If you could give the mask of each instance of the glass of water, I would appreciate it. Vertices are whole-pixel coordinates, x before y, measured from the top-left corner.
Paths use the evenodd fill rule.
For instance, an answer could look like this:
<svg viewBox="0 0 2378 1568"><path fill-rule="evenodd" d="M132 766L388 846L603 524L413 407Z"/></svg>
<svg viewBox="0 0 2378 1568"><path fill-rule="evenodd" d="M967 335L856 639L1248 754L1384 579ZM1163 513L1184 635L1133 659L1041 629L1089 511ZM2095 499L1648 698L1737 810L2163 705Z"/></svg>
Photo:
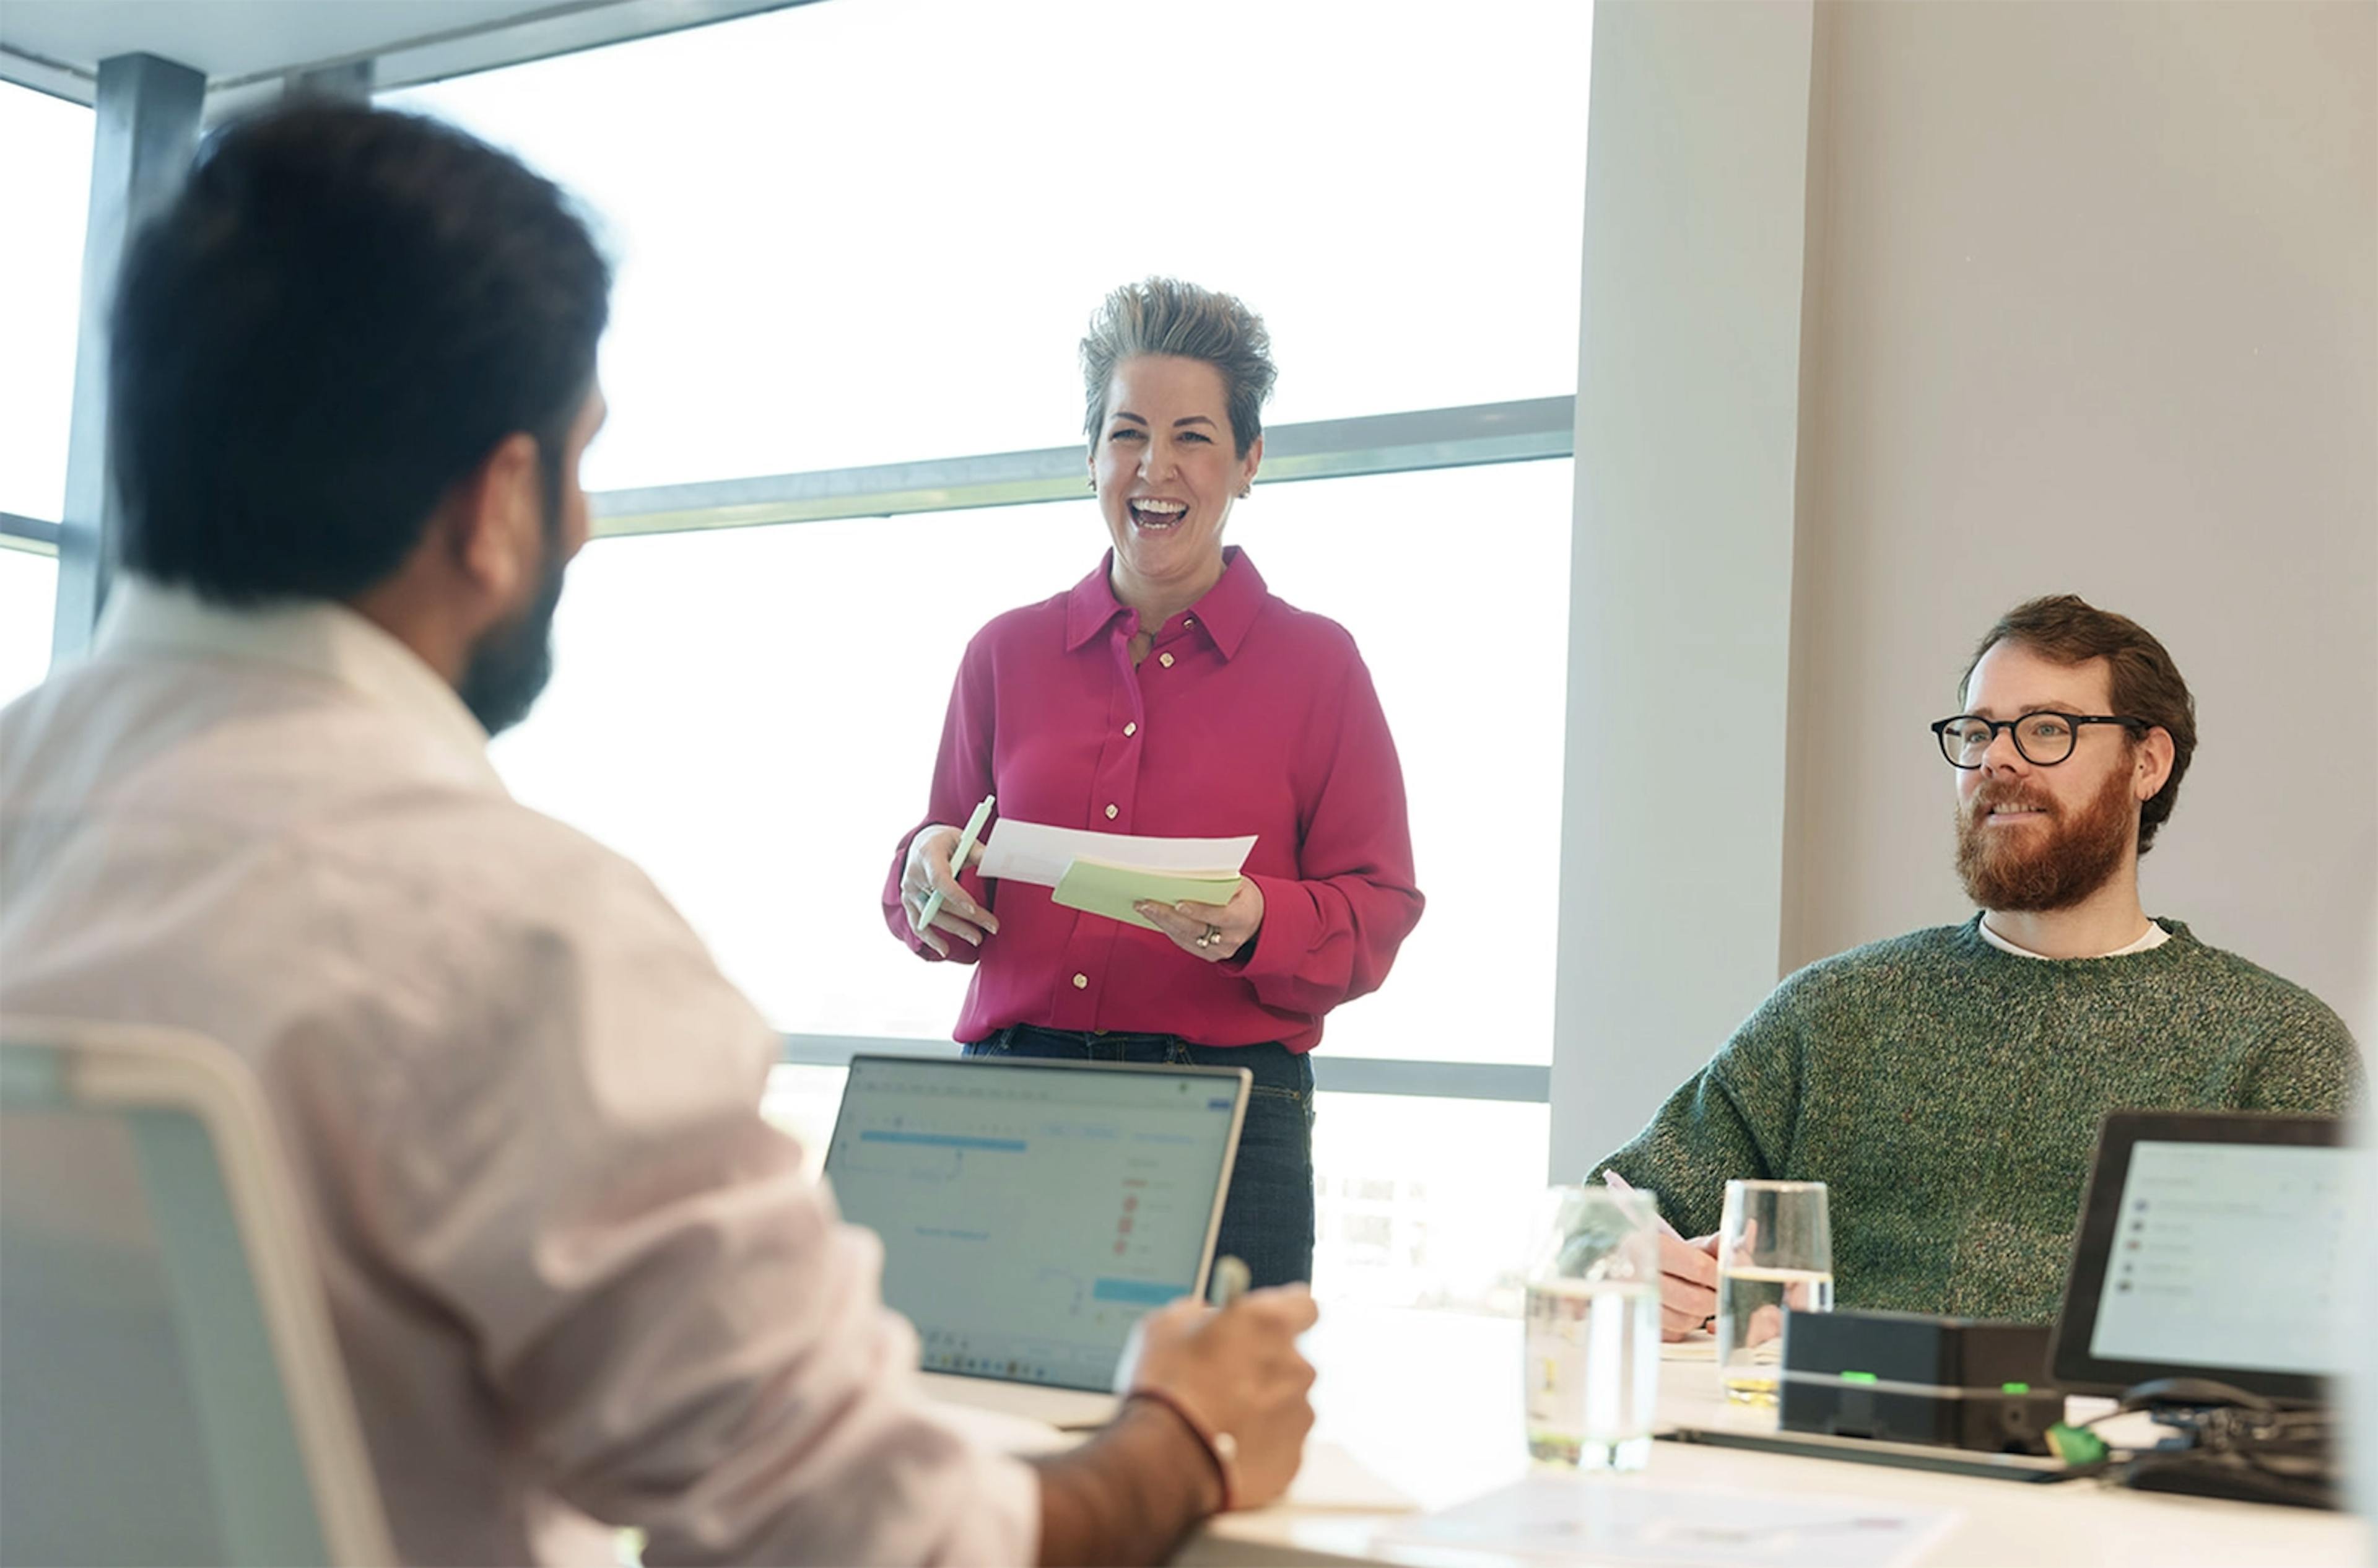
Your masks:
<svg viewBox="0 0 2378 1568"><path fill-rule="evenodd" d="M1719 1287L1715 1332L1717 1355L1726 1397L1731 1403L1764 1406L1776 1404L1783 1311L1831 1311L1833 1284L1826 1186L1821 1182L1735 1179L1726 1184L1719 1244Z"/></svg>
<svg viewBox="0 0 2378 1568"><path fill-rule="evenodd" d="M1649 1197L1597 1186L1560 1186L1547 1192L1543 1224L1527 1280L1524 1385L1530 1455L1540 1462L1577 1468L1627 1471L1643 1468L1650 1455L1659 1367L1660 1331L1658 1230Z"/></svg>

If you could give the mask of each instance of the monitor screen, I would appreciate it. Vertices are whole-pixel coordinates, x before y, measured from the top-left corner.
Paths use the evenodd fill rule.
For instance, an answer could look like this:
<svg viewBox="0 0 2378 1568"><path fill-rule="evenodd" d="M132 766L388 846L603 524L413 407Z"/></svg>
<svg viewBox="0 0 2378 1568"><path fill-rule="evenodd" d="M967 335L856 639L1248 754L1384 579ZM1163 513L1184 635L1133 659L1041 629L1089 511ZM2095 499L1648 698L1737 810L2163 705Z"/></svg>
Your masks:
<svg viewBox="0 0 2378 1568"><path fill-rule="evenodd" d="M2337 1373L2335 1331L2343 1307L2351 1152L2341 1148L2143 1141L2134 1144L2120 1201L2117 1228L2090 1348L2096 1359L2214 1369L2239 1367L2323 1376Z"/></svg>
<svg viewBox="0 0 2378 1568"><path fill-rule="evenodd" d="M846 1219L877 1232L884 1248L883 1297L918 1329L926 1369L1084 1389L1109 1387L1130 1325L1147 1310L1200 1291L1246 1093L1243 1071L859 1057L853 1062L824 1169Z"/></svg>
<svg viewBox="0 0 2378 1568"><path fill-rule="evenodd" d="M2092 1173L2053 1353L2056 1379L2073 1392L2117 1392L2165 1375L2205 1378L2276 1397L2315 1398L2322 1384L2344 1371L2342 1326L2352 1297L2350 1228L2363 1181L2360 1153L2345 1145L2334 1119L2233 1113L2117 1113L2107 1118Z"/></svg>

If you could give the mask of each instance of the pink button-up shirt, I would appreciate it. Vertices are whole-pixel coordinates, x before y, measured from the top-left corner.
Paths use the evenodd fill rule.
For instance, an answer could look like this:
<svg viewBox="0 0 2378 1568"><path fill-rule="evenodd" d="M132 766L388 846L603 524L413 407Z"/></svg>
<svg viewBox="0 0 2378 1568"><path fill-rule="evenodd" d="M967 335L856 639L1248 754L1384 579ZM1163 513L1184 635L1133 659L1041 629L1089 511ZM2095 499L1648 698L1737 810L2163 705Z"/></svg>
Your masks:
<svg viewBox="0 0 2378 1568"><path fill-rule="evenodd" d="M955 1035L972 1042L1015 1023L1068 1030L1164 1032L1211 1047L1278 1041L1301 1053L1318 1044L1327 1010L1377 987L1424 906L1415 882L1400 765L1368 672L1344 628L1271 595L1251 559L1233 546L1220 581L1192 607L1155 628L1152 652L1135 668L1127 645L1142 624L1111 590L1111 554L1068 593L997 616L968 644L949 706L924 822L962 822L985 795L996 794L1000 817L1117 833L1207 837L1258 835L1245 869L1266 900L1264 920L1253 947L1220 964L1193 956L1159 933L1054 904L1046 887L963 878L968 892L997 914L1002 929L979 949L954 940L952 958L977 965ZM882 899L890 929L926 957L900 906L900 880L912 830L896 851Z"/></svg>

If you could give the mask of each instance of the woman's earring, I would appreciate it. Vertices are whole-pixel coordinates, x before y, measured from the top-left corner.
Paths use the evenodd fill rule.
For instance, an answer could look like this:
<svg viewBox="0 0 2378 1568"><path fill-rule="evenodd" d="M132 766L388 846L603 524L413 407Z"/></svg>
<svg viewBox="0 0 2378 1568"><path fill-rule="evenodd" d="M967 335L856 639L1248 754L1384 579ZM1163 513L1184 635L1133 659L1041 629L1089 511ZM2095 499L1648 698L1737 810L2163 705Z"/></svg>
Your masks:
<svg viewBox="0 0 2378 1568"><path fill-rule="evenodd" d="M1089 476L1086 481L1086 488L1090 490L1095 491L1096 487L1096 483L1095 476Z"/></svg>
<svg viewBox="0 0 2378 1568"><path fill-rule="evenodd" d="M1251 495L1252 485L1251 482L1243 485L1238 494L1238 498L1248 498Z"/></svg>

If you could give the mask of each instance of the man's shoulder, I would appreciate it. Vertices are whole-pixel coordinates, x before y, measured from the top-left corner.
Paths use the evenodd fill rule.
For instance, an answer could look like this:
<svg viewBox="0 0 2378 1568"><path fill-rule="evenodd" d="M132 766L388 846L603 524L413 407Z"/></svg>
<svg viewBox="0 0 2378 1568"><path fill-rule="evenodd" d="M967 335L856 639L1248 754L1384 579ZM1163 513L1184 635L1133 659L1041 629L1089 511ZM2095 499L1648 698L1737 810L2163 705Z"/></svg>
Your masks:
<svg viewBox="0 0 2378 1568"><path fill-rule="evenodd" d="M2170 952L2176 961L2172 986L2194 992L2202 1003L2229 1011L2266 1016L2276 1023L2333 1035L2340 1041L2349 1042L2349 1033L2336 1012L2311 990L2236 952L2209 944L2195 937L2183 922L2159 916L2156 921L2173 935L2161 951Z"/></svg>
<svg viewBox="0 0 2378 1568"><path fill-rule="evenodd" d="M1894 990L1947 978L1988 949L1970 921L1963 924L1922 928L1868 943L1810 963L1787 976L1776 988L1775 999L1787 1003L1810 1004L1869 990Z"/></svg>
<svg viewBox="0 0 2378 1568"><path fill-rule="evenodd" d="M578 830L512 797L481 752L471 751L329 681L259 674L232 682L196 665L96 662L64 676L6 712L6 770L14 813L50 823L48 831L113 844L117 860L174 867L210 862L255 878L290 877L293 901L336 896L398 914L407 908L540 920L659 894L632 863Z"/></svg>

